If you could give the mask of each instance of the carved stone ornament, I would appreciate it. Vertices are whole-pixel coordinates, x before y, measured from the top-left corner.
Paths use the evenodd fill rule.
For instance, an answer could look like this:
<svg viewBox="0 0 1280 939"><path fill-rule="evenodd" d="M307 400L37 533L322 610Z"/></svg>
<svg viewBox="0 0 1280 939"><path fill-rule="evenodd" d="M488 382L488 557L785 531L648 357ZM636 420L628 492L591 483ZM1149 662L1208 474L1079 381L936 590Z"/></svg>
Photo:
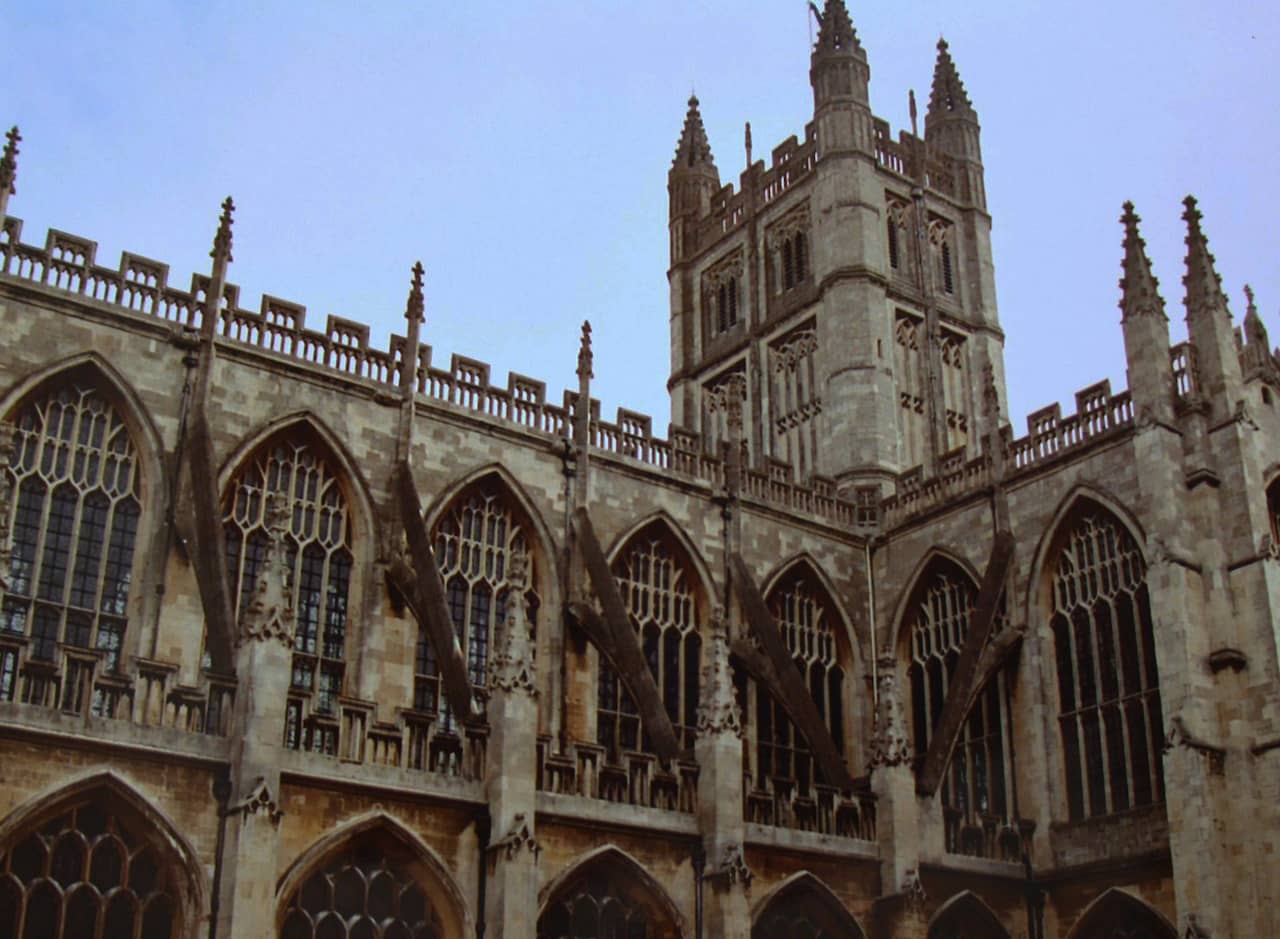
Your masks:
<svg viewBox="0 0 1280 939"><path fill-rule="evenodd" d="M1280 560L1280 544L1273 539L1270 534L1264 534L1259 543L1258 553L1260 557L1267 558L1273 560ZM4 572L0 570L0 576Z"/></svg>
<svg viewBox="0 0 1280 939"><path fill-rule="evenodd" d="M508 561L507 578L511 585L506 606L507 614L497 642L497 648L490 660L487 687L490 694L500 690L507 692L520 692L533 696L537 695L534 664L534 648L528 611L527 591L529 559L526 553L513 553Z"/></svg>
<svg viewBox="0 0 1280 939"><path fill-rule="evenodd" d="M711 413L722 411L726 412L731 425L736 421L739 428L741 427L743 406L747 392L746 377L740 372L733 372L706 390L707 406Z"/></svg>
<svg viewBox="0 0 1280 939"><path fill-rule="evenodd" d="M1257 431L1260 429L1256 421L1253 417L1250 407L1245 399L1241 399L1238 403L1234 415L1235 422L1250 430Z"/></svg>
<svg viewBox="0 0 1280 939"><path fill-rule="evenodd" d="M725 846L721 859L714 869L707 874L704 878L724 887L740 886L744 889L749 888L754 877L753 873L747 865L740 845L734 841Z"/></svg>
<svg viewBox="0 0 1280 939"><path fill-rule="evenodd" d="M696 728L699 734L712 734L731 733L741 737L742 725L730 666L728 637L728 624L724 609L717 606L713 615L711 627L711 642L703 669L701 694L698 707Z"/></svg>
<svg viewBox="0 0 1280 939"><path fill-rule="evenodd" d="M12 424L0 422L0 590L7 590L12 550L10 518L12 510L13 485L9 468L12 464L16 448L16 431Z"/></svg>
<svg viewBox="0 0 1280 939"><path fill-rule="evenodd" d="M742 251L738 250L728 257L718 262L703 273L703 280L707 288L715 289L732 278L742 278L744 264Z"/></svg>
<svg viewBox="0 0 1280 939"><path fill-rule="evenodd" d="M950 223L944 220L935 218L930 220L928 226L928 235L930 243L936 247L940 247L949 240L952 227Z"/></svg>
<svg viewBox="0 0 1280 939"><path fill-rule="evenodd" d="M775 373L793 371L803 362L811 358L817 348L817 340L815 332L811 329L806 329L788 336L784 342L770 349L770 357Z"/></svg>
<svg viewBox="0 0 1280 939"><path fill-rule="evenodd" d="M277 826L282 818L284 813L278 806L271 794L265 778L259 777L257 782L245 799L228 807L225 813L229 816L238 814L246 819L250 816L262 812L273 826Z"/></svg>
<svg viewBox="0 0 1280 939"><path fill-rule="evenodd" d="M891 656L883 656L878 660L877 693L875 726L871 744L871 767L892 767L907 764L911 758L911 749L901 703L896 684L896 660Z"/></svg>
<svg viewBox="0 0 1280 939"><path fill-rule="evenodd" d="M490 853L503 852L506 860L515 860L523 850L531 852L536 863L542 848L533 835L524 813L516 813L513 818L512 825L509 831L503 836L492 843L488 849Z"/></svg>
<svg viewBox="0 0 1280 939"><path fill-rule="evenodd" d="M240 643L251 641L277 641L287 648L292 648L295 625L295 612L292 593L289 587L289 569L285 551L285 541L290 525L291 509L287 495L273 492L267 494L266 514L269 533L266 555L260 568L250 601L241 619L238 639Z"/></svg>
<svg viewBox="0 0 1280 939"><path fill-rule="evenodd" d="M783 242L800 232L808 232L810 228L809 205L805 203L789 212L769 229L766 237L769 250L776 251L781 249Z"/></svg>

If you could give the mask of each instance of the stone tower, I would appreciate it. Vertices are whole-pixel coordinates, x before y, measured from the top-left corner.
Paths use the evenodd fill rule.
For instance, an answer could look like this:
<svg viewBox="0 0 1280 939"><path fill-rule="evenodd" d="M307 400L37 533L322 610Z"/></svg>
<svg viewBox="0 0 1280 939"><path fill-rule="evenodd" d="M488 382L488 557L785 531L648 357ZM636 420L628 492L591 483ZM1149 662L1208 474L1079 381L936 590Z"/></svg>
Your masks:
<svg viewBox="0 0 1280 939"><path fill-rule="evenodd" d="M1005 412L1002 335L998 324L978 121L945 42L940 40L924 135L902 132L896 142L870 108L868 58L842 0L827 0L809 65L815 112L802 141L793 136L772 150L770 165L755 160L742 172L738 188L720 185L696 99L692 99L669 178L671 234L672 421L699 434L712 450L726 439L725 388L746 386L745 434L750 464L756 471L832 480L843 492L860 487L888 488L894 475L918 465L934 473L947 453L984 438L980 377L990 368L1002 416Z"/></svg>

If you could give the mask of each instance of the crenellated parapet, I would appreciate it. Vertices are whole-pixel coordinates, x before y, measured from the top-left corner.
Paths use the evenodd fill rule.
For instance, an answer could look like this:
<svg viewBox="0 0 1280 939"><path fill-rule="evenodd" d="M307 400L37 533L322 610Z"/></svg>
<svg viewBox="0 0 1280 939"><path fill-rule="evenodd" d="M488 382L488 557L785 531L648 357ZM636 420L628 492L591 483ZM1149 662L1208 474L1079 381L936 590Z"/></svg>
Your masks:
<svg viewBox="0 0 1280 939"><path fill-rule="evenodd" d="M578 393L566 389L559 404L548 397L546 383L512 372L504 386L492 382L490 364L454 353L445 368L434 365L432 346L422 343L413 357L404 337L394 333L383 350L372 345L370 325L328 314L322 331L308 327L306 306L266 294L255 312L241 306L239 286L227 283L215 334L219 342L268 353L302 367L329 371L384 390L389 398L395 395L405 357L417 359L411 382L417 400L517 427L551 439L570 436ZM43 248L21 242L22 219L6 217L0 237L0 277L57 289L120 312L162 320L183 331L198 332L202 326L210 277L194 273L186 290L169 283L169 265L124 251L116 269L96 263L96 241L50 229ZM598 401L591 401L590 445L602 453L633 462L663 475L671 474L718 488L724 484L721 456L705 450L700 435L672 424L665 439L655 434L651 416L619 407L613 421L603 420ZM785 473L756 474L749 480L746 495L786 510L806 513L842 527L870 527L867 510L838 497L831 486L818 479L811 486L793 482L789 467Z"/></svg>

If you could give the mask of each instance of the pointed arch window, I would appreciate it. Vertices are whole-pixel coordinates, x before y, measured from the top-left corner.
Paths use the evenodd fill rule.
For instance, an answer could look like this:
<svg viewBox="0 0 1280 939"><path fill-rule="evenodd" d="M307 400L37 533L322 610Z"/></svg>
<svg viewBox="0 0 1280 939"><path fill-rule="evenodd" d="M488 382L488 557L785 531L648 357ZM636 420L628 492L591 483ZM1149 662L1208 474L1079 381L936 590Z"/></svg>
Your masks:
<svg viewBox="0 0 1280 939"><path fill-rule="evenodd" d="M845 671L841 663L841 645L837 634L838 614L826 591L807 568L799 567L783 577L770 591L766 601L838 751L844 752ZM796 817L795 800L812 800L814 784L824 782L808 744L782 707L765 686L750 682L754 689L745 693L748 732L755 740L755 762L752 783L757 801L763 796L773 802L771 815L779 824Z"/></svg>
<svg viewBox="0 0 1280 939"><path fill-rule="evenodd" d="M780 252L781 272L781 288L785 292L800 284L809 276L808 237L805 231L799 230L782 239Z"/></svg>
<svg viewBox="0 0 1280 939"><path fill-rule="evenodd" d="M684 933L677 921L673 905L660 886L632 861L613 849L607 849L603 855L596 857L568 876L555 890L538 918L536 929L537 939L678 939Z"/></svg>
<svg viewBox="0 0 1280 939"><path fill-rule="evenodd" d="M799 881L785 887L770 900L752 927L751 939L773 939L778 936L793 939L863 939L864 934L852 916L829 890L816 884L810 875L803 875Z"/></svg>
<svg viewBox="0 0 1280 939"><path fill-rule="evenodd" d="M446 600L460 648L464 650L468 677L474 693L483 698L495 624L504 620L511 585L507 574L513 554L529 555L528 525L513 507L513 500L497 482L487 481L463 495L442 517L434 533L434 554L445 588ZM439 663L425 628L420 628L415 657L414 707L418 710L442 714L444 730L454 730L454 719L442 699ZM540 598L531 586L526 593L535 630ZM529 569L529 584L536 584L536 558Z"/></svg>
<svg viewBox="0 0 1280 939"><path fill-rule="evenodd" d="M179 878L182 866L170 862L144 835L144 826L129 812L118 812L108 794L96 791L63 807L54 815L20 833L0 856L0 935L33 939L136 939L165 939L184 935Z"/></svg>
<svg viewBox="0 0 1280 939"><path fill-rule="evenodd" d="M693 590L695 575L683 552L662 525L655 523L636 535L617 557L612 568L633 626L637 630L648 666L656 681L670 720L683 747L693 747L699 684L700 648L698 603ZM607 750L612 762L618 762L623 752L633 750L652 751L651 743L642 732L638 709L611 666L601 659L598 675L597 700L597 742Z"/></svg>
<svg viewBox="0 0 1280 939"><path fill-rule="evenodd" d="M274 440L259 448L235 476L224 497L224 528L229 570L238 616L244 616L265 559L269 540L266 495L272 492L289 506L290 523L285 542L285 554L296 621L284 740L287 747L336 755L338 740L337 706L344 684L349 603L353 570L352 527L347 500L332 463L321 447L302 433Z"/></svg>
<svg viewBox="0 0 1280 939"><path fill-rule="evenodd" d="M93 651L103 673L120 670L141 509L141 484L138 455L122 416L103 393L87 380L74 379L37 393L19 407L15 416L14 453L9 467L0 469L13 492L10 531L12 553L0 610L0 631L27 637L26 661L54 665L63 657L59 649ZM19 648L6 645L0 653L0 698L10 700L20 695L27 702L55 705L57 678L41 677L35 667L23 679ZM62 683L62 707L79 711L84 659L68 655ZM103 713L108 704L96 690L90 703L95 713Z"/></svg>
<svg viewBox="0 0 1280 939"><path fill-rule="evenodd" d="M1059 718L1070 816L1073 820L1103 815L1164 801L1161 751L1162 721L1155 643L1144 560L1133 537L1112 515L1094 504L1085 504L1066 525L1050 562L1050 626L1055 642L1059 697Z"/></svg>
<svg viewBox="0 0 1280 939"><path fill-rule="evenodd" d="M368 939L447 939L448 931L416 858L398 840L369 831L347 844L314 870L286 901L279 939L327 939L331 937L358 937Z"/></svg>
<svg viewBox="0 0 1280 939"><path fill-rule="evenodd" d="M991 910L971 893L966 893L946 903L929 926L928 939L1009 939L1009 934Z"/></svg>
<svg viewBox="0 0 1280 939"><path fill-rule="evenodd" d="M987 820L1009 821L1014 782L1011 775L1012 740L1008 720L1008 677L1002 670L980 690L963 725L942 784L941 794L946 820L946 848L952 852L985 856L994 852L983 832ZM924 757L941 714L968 633L977 593L976 584L958 565L939 558L923 574L907 610L906 635L910 656L908 675L910 685L914 750L918 760ZM1006 618L1003 596L993 632L1004 628Z"/></svg>

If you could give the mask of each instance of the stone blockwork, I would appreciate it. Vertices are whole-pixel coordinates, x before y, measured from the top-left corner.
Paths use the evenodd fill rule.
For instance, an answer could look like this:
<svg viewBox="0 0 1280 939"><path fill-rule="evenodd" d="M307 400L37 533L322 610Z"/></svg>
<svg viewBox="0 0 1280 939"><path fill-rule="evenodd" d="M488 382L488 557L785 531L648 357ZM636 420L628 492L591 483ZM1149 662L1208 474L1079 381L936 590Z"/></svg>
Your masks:
<svg viewBox="0 0 1280 939"><path fill-rule="evenodd" d="M334 317L312 331L301 306L268 296L250 313L229 282L233 205L225 204L209 274L173 288L166 265L125 253L117 270L97 264L95 243L54 230L38 249L7 212L20 138L11 133L0 173L0 929L20 934L188 936L677 937L799 935L893 937L1265 936L1280 933L1275 832L1280 825L1280 460L1280 366L1250 295L1243 333L1234 330L1194 200L1188 200L1188 342L1170 347L1167 316L1132 206L1125 207L1121 314L1130 390L1089 385L1065 418L1057 404L1030 415L1022 438L1008 427L977 115L943 42L923 133L892 136L868 108L868 60L841 0L827 0L813 54L814 122L724 188L693 99L671 173L673 424L665 440L635 411L605 422L591 392L590 327L584 327L576 390L549 402L544 383L516 375L499 388L484 363L454 356L445 370L421 341L421 267L411 280L405 334L374 350L366 326Z"/></svg>

